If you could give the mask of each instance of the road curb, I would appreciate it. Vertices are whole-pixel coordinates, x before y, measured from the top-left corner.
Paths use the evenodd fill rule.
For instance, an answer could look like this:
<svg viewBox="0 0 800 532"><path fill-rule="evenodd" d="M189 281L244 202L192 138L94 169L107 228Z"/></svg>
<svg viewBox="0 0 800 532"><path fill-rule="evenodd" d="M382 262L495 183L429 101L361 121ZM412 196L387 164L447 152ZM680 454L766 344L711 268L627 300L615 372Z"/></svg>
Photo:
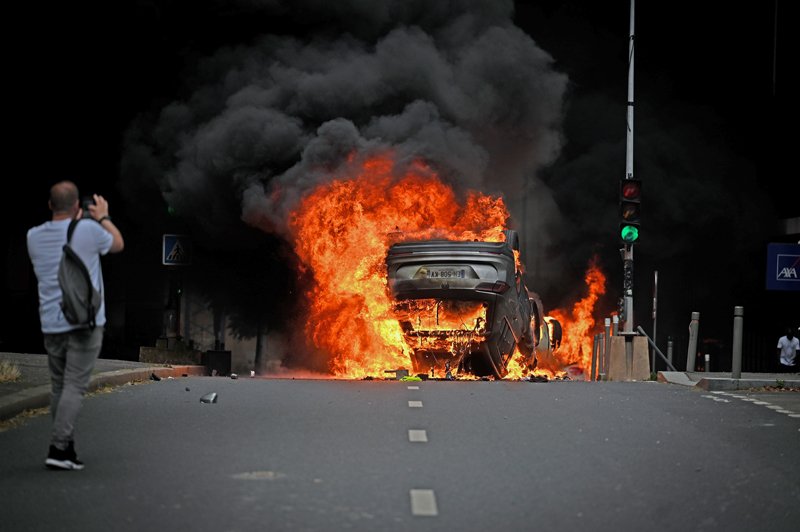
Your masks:
<svg viewBox="0 0 800 532"><path fill-rule="evenodd" d="M754 378L736 379L724 377L701 377L697 380L692 380L685 372L671 371L659 371L657 377L658 382L668 383L681 385L707 391L725 391L740 390L754 388L762 388L770 386L776 386L779 380L783 383L783 387L790 388L800 388L800 377L796 374L787 374L785 377L781 376L773 376L769 378Z"/></svg>
<svg viewBox="0 0 800 532"><path fill-rule="evenodd" d="M104 386L118 386L131 382L148 380L153 373L161 378L188 376L203 376L207 374L206 366L184 365L178 366L158 366L133 369L125 369L99 373L92 376L88 388L88 393ZM7 420L27 410L45 407L49 406L51 386L47 384L34 387L14 393L4 397L0 397L0 421Z"/></svg>

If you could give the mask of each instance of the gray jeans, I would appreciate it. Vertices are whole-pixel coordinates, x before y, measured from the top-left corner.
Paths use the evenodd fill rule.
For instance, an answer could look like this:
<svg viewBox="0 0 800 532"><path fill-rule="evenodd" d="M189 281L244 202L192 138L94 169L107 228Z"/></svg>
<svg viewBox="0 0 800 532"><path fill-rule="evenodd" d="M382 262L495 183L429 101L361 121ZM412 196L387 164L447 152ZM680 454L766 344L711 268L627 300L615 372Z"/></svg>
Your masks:
<svg viewBox="0 0 800 532"><path fill-rule="evenodd" d="M64 333L44 335L44 345L48 355L48 361L51 377L51 413L53 420L51 444L62 450L68 446L69 442L74 440L74 425L81 407L83 397L87 389L93 368L101 349L104 330L103 327L96 327L92 330L84 329Z"/></svg>

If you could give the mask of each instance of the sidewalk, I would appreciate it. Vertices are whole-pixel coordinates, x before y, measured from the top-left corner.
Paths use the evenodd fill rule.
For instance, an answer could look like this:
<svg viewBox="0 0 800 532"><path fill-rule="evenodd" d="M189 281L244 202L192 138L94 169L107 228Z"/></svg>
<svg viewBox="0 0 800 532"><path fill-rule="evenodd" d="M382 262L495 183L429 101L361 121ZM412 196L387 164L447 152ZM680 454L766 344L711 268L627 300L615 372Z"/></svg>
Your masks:
<svg viewBox="0 0 800 532"><path fill-rule="evenodd" d="M0 361L6 361L14 365L20 370L21 378L17 381L0 383L0 421L13 417L25 410L49 406L50 396L50 378L46 354L24 354L0 352ZM107 385L120 385L133 381L148 380L153 373L162 378L189 375L206 375L206 368L202 366L174 365L162 365L132 361L97 359L89 387L90 392Z"/></svg>
<svg viewBox="0 0 800 532"><path fill-rule="evenodd" d="M730 372L700 372L658 371L657 381L688 386L708 391L724 391L775 386L781 381L784 387L795 388L800 388L800 373L749 373L741 372L741 379L733 379Z"/></svg>

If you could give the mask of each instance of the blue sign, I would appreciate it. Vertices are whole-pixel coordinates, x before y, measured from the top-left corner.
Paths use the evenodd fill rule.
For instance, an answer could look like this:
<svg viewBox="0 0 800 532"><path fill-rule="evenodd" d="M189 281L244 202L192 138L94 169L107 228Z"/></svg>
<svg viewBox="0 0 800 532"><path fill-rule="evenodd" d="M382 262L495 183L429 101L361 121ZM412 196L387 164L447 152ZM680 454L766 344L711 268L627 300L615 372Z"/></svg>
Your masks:
<svg viewBox="0 0 800 532"><path fill-rule="evenodd" d="M769 290L792 291L800 291L800 244L792 244L768 243L766 278L766 288Z"/></svg>
<svg viewBox="0 0 800 532"><path fill-rule="evenodd" d="M191 264L191 242L188 236L184 235L168 234L164 234L162 242L162 264L172 266L188 265Z"/></svg>

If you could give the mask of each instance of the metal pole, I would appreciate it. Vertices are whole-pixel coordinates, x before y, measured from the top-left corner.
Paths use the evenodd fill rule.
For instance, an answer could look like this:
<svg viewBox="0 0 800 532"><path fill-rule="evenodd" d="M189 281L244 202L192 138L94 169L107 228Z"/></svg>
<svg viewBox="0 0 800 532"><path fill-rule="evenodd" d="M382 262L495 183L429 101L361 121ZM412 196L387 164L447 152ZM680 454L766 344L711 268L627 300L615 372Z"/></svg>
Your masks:
<svg viewBox="0 0 800 532"><path fill-rule="evenodd" d="M599 341L599 334L595 334L594 337L591 364L591 368L589 378L590 381L594 381L595 379L597 364L597 355L599 347L598 343Z"/></svg>
<svg viewBox="0 0 800 532"><path fill-rule="evenodd" d="M646 337L649 343L653 348L656 353L666 362L668 366L671 371L678 371L674 367L669 359L663 355L663 354L657 347L654 341L649 337L640 325L637 329L640 334Z"/></svg>
<svg viewBox="0 0 800 532"><path fill-rule="evenodd" d="M704 371L707 373L711 372L710 371L710 354L706 353L704 356Z"/></svg>
<svg viewBox="0 0 800 532"><path fill-rule="evenodd" d="M698 312L692 312L691 317L691 321L689 327L689 344L687 352L687 358L686 371L689 372L694 370L694 363L697 351L697 347L700 313Z"/></svg>
<svg viewBox="0 0 800 532"><path fill-rule="evenodd" d="M732 365L732 378L737 379L741 379L742 351L743 314L743 306L735 306L734 311L734 323Z"/></svg>
<svg viewBox="0 0 800 532"><path fill-rule="evenodd" d="M630 5L630 21L629 44L628 87L627 116L626 160L626 179L633 179L633 132L634 124L633 120L634 100L634 18L635 0L631 0Z"/></svg>
<svg viewBox="0 0 800 532"><path fill-rule="evenodd" d="M652 304L653 334L652 338L655 345L657 345L657 308L658 286L658 271L654 271L654 276L653 300ZM656 371L655 367L656 355L654 349L651 354L651 368L654 373Z"/></svg>
<svg viewBox="0 0 800 532"><path fill-rule="evenodd" d="M617 336L619 332L619 316L615 315L612 318L612 335Z"/></svg>
<svg viewBox="0 0 800 532"><path fill-rule="evenodd" d="M627 123L626 152L626 170L625 179L634 179L633 165L634 89L634 21L635 1L631 0L630 7L629 59L628 78ZM630 334L634 332L633 303L633 244L625 244L623 250L624 283L623 294L624 332Z"/></svg>

